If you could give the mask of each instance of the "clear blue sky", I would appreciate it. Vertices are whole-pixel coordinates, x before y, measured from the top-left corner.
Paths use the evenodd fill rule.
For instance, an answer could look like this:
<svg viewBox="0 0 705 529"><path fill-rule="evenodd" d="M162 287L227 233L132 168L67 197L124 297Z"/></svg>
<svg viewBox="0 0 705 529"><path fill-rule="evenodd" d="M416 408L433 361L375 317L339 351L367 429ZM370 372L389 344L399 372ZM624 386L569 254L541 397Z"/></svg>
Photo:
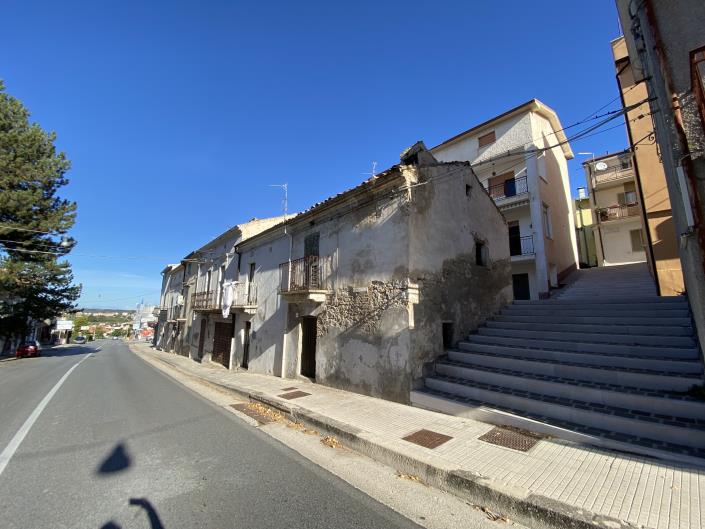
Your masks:
<svg viewBox="0 0 705 529"><path fill-rule="evenodd" d="M361 182L374 159L381 169L398 162L398 153L418 139L430 146L533 97L555 108L564 126L576 122L618 95L609 44L619 33L614 1L545 1L327 2L144 1L99 2L4 0L2 12L0 71L8 92L22 100L42 127L58 133L58 144L74 163L63 195L78 202L78 220L73 232L79 243L71 256L77 281L84 283L83 306L132 308L140 299L157 304L162 268L238 222L281 214L281 192L267 184L289 182L291 212ZM624 126L572 144L573 150L602 153L627 147ZM583 156L570 163L573 190L584 183L580 162ZM122 256L113 260L94 256Z"/></svg>

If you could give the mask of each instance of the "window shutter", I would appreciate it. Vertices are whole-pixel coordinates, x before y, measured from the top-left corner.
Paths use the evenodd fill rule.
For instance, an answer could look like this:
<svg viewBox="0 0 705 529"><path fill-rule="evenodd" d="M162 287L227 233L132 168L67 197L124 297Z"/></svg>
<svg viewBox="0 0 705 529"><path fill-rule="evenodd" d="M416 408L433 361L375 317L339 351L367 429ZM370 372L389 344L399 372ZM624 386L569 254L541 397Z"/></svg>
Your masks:
<svg viewBox="0 0 705 529"><path fill-rule="evenodd" d="M495 142L496 141L495 132L496 131L492 131L478 138L479 148L486 146Z"/></svg>

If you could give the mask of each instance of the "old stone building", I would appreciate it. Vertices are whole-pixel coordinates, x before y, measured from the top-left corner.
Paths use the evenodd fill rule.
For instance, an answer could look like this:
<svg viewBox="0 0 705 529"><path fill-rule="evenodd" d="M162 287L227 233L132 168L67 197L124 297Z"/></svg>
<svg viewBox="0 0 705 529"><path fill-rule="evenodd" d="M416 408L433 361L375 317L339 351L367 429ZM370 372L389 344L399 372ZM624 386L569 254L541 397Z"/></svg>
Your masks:
<svg viewBox="0 0 705 529"><path fill-rule="evenodd" d="M511 300L511 275L506 222L467 162L439 163L421 142L404 152L399 164L347 191L330 198L287 220L281 219L266 229L248 230L238 226L185 257L184 299L187 303L183 349L194 359L213 359L228 368L290 378L306 377L319 383L407 403L412 389L446 348L478 327L485 319Z"/></svg>

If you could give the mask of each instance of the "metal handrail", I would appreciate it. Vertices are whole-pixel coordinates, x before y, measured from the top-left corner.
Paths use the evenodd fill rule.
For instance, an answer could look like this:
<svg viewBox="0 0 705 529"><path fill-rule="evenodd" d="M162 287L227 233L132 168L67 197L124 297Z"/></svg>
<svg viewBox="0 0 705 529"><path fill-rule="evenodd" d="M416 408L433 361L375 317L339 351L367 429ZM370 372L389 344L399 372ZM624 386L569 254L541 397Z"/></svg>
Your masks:
<svg viewBox="0 0 705 529"><path fill-rule="evenodd" d="M232 306L236 307L257 306L257 292L256 283L247 281L249 282L237 283L234 286L234 293Z"/></svg>
<svg viewBox="0 0 705 529"><path fill-rule="evenodd" d="M640 216L639 203L635 203L631 204L610 206L605 208L596 208L596 215L599 222L603 222L636 216Z"/></svg>
<svg viewBox="0 0 705 529"><path fill-rule="evenodd" d="M312 255L286 262L280 264L280 292L293 292L323 289L322 270L322 259L318 256Z"/></svg>
<svg viewBox="0 0 705 529"><path fill-rule="evenodd" d="M510 248L510 256L526 255L530 255L535 254L533 239L533 235L527 236L509 236Z"/></svg>
<svg viewBox="0 0 705 529"><path fill-rule="evenodd" d="M211 290L209 291L197 292L192 295L192 306L194 310L203 309L213 309L217 308L217 296L215 291Z"/></svg>
<svg viewBox="0 0 705 529"><path fill-rule="evenodd" d="M523 194L528 192L528 186L527 177L523 176L506 180L502 183L489 186L487 189L489 195L495 200L507 198Z"/></svg>

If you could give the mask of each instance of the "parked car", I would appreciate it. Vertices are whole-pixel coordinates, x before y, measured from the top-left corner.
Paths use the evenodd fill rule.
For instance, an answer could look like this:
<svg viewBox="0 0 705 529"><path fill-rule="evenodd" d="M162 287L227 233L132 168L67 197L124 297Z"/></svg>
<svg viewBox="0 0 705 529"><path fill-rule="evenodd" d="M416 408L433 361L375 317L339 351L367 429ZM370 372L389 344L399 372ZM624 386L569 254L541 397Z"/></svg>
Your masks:
<svg viewBox="0 0 705 529"><path fill-rule="evenodd" d="M78 336L73 339L73 341L74 343L79 344L85 344L87 340L86 339L86 338L82 336Z"/></svg>
<svg viewBox="0 0 705 529"><path fill-rule="evenodd" d="M37 356L37 357L41 355L41 347L37 341L30 340L22 343L18 347L16 351L16 357L20 358L24 356Z"/></svg>

